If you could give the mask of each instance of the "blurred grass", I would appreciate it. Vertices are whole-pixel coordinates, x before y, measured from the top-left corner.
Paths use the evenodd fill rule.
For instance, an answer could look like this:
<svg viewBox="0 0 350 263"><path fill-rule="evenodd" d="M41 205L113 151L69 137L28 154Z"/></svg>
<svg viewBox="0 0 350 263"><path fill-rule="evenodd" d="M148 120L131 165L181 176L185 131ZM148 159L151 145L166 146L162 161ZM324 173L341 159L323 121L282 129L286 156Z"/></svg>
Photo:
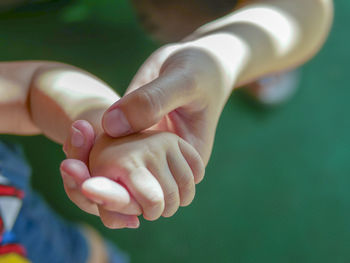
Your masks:
<svg viewBox="0 0 350 263"><path fill-rule="evenodd" d="M33 168L33 185L48 200L52 207L66 218L77 221L87 221L95 225L107 237L114 240L119 246L130 254L133 262L240 262L244 263L263 262L350 262L350 178L350 135L349 104L350 92L347 79L350 64L348 46L350 38L348 27L348 14L350 10L350 2L346 0L337 0L335 21L331 35L326 45L317 57L303 67L303 76L299 93L293 100L279 108L266 110L250 104L239 95L234 93L224 110L218 129L212 158L206 172L206 179L198 186L196 199L190 207L180 209L174 217L153 222L143 222L139 230L106 230L99 220L80 211L70 203L64 193L58 170L59 164L63 157L60 147L41 136L29 137L0 136L5 139L22 143ZM10 60L39 59L63 61L83 68L103 79L121 93L126 87L139 66L157 46L141 30L127 1L101 1L85 0L70 2L62 0L29 5L0 15L1 48L0 57L1 61Z"/></svg>

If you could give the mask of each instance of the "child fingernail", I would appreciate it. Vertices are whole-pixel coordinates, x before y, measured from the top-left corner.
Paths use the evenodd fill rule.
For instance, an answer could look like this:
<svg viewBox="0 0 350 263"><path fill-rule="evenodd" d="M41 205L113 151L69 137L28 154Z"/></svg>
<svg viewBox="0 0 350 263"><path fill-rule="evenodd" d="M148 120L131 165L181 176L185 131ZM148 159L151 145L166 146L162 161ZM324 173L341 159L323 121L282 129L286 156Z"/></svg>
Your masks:
<svg viewBox="0 0 350 263"><path fill-rule="evenodd" d="M127 222L127 227L129 228L133 228L134 229L139 227L139 222L137 221L129 221L131 222Z"/></svg>
<svg viewBox="0 0 350 263"><path fill-rule="evenodd" d="M107 113L106 114L104 118L104 126L106 130L107 133L112 136L118 136L125 135L129 133L130 133L131 129L130 125L127 119L124 114L121 110L116 108Z"/></svg>
<svg viewBox="0 0 350 263"><path fill-rule="evenodd" d="M83 146L84 142L84 137L82 133L77 129L74 127L72 127L71 142L72 146L79 148L79 147Z"/></svg>
<svg viewBox="0 0 350 263"><path fill-rule="evenodd" d="M69 188L73 189L77 188L77 184L73 178L71 176L64 172L60 172L62 173L62 177L65 185Z"/></svg>

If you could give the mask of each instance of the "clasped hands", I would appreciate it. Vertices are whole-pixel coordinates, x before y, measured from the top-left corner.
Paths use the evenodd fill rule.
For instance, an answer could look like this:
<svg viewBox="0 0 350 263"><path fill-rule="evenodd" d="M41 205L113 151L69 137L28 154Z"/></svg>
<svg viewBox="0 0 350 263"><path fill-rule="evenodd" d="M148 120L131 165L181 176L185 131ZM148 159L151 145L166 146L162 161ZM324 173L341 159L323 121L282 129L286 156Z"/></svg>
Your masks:
<svg viewBox="0 0 350 263"><path fill-rule="evenodd" d="M205 167L210 157L216 128L221 112L233 86L235 78L234 73L230 76L223 60L203 44L194 44L175 44L167 45L159 49L150 56L135 75L124 96L108 108L101 118L101 124L104 132L96 134L97 129L84 119L73 122L63 148L68 158L63 161L60 168L65 190L70 199L82 210L100 217L105 226L111 228L139 228L138 216L142 215L146 220L156 220L161 216L170 217L178 210L179 206L188 206L195 196L195 186L203 179Z"/></svg>

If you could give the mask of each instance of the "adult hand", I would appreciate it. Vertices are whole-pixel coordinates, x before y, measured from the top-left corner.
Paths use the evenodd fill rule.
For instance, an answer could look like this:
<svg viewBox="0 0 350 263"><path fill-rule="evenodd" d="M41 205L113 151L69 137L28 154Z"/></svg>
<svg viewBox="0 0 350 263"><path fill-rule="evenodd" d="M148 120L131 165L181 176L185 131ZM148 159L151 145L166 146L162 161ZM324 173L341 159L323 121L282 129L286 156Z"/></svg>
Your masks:
<svg viewBox="0 0 350 263"><path fill-rule="evenodd" d="M235 78L235 72L228 67L227 63L217 51L211 48L208 39L204 39L204 42L194 42L182 44L175 44L164 46L151 55L149 59L144 63L135 76L127 90L126 95L111 106L104 115L102 123L106 133L114 138L147 129L159 130L171 132L176 134L194 146L201 156L205 165L209 160L217 124L221 112L234 84Z"/></svg>

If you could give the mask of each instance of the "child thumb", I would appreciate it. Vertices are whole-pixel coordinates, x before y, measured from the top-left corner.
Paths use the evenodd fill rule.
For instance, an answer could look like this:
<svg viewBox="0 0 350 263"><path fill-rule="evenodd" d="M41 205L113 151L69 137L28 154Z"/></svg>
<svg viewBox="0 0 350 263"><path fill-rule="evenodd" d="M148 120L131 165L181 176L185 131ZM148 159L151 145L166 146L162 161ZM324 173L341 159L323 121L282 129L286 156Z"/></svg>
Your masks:
<svg viewBox="0 0 350 263"><path fill-rule="evenodd" d="M67 158L80 160L81 161L88 165L88 162L90 151L94 142L95 136L94 130L90 123L84 120L77 120L72 124L66 140L64 144L64 150L66 154Z"/></svg>

